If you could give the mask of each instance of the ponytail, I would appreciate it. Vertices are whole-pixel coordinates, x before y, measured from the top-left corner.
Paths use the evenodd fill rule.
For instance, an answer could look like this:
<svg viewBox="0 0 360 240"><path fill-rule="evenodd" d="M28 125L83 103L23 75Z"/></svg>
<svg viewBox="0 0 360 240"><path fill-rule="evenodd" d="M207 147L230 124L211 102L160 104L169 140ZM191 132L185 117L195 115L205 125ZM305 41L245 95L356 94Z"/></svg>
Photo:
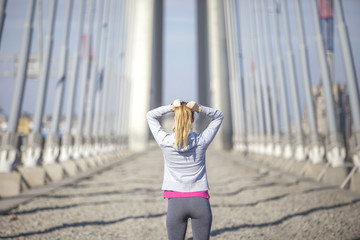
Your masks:
<svg viewBox="0 0 360 240"><path fill-rule="evenodd" d="M193 118L194 118L193 112L187 107L185 102L182 102L180 107L175 108L175 145L179 147L183 147L187 146L188 142L188 135L191 130Z"/></svg>

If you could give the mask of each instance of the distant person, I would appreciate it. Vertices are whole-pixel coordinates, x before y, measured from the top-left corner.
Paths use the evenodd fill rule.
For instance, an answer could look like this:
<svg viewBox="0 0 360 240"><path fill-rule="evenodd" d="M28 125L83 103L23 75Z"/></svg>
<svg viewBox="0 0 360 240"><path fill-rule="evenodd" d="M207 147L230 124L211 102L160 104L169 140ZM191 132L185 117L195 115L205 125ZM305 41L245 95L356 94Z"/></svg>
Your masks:
<svg viewBox="0 0 360 240"><path fill-rule="evenodd" d="M168 207L166 223L169 240L184 239L186 233L188 217L191 219L192 230L194 239L209 239L212 220L211 208L209 202L210 197L208 192L209 188L206 171L205 158L205 154L208 147L214 138L222 122L224 116L222 112L208 107L198 105L196 102L180 102L180 100L175 100L173 104L156 108L147 113L148 124L155 139L162 151L164 156L164 176L162 188L164 191L164 198L168 198ZM192 127L195 112L207 115L212 120L208 126L203 132L199 134L192 131ZM175 112L175 132L171 134L164 131L159 121L161 117L171 111Z"/></svg>

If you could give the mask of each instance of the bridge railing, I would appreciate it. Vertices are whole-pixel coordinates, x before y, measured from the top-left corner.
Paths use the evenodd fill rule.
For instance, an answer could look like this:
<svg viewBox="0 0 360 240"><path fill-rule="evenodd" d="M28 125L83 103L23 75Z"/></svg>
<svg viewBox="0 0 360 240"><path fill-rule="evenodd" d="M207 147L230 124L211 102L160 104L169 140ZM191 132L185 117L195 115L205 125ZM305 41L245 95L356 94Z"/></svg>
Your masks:
<svg viewBox="0 0 360 240"><path fill-rule="evenodd" d="M360 191L359 174L355 174L360 166L360 105L358 80L356 76L355 60L352 53L347 25L344 18L343 1L320 0L268 1L263 0L245 1L228 0L224 2L227 56L232 110L234 148L242 152L260 156L268 162L313 178L343 187L349 187L353 190ZM340 54L345 67L344 76L346 83L338 83L334 76L334 68L340 68L333 63L335 54ZM339 36L340 49L334 52L333 31ZM311 65L319 69L320 78L311 70ZM317 52L307 51L310 43ZM278 159L284 159L282 163L278 164ZM300 44L294 48L293 43ZM321 82L316 86L314 82Z"/></svg>
<svg viewBox="0 0 360 240"><path fill-rule="evenodd" d="M128 131L127 124L128 106L120 103L128 102L129 83L125 77L125 64L128 21L126 17L129 11L129 4L125 1L110 0L100 1L96 0L64 1L53 0L44 2L32 0L27 2L25 21L20 50L13 64L13 70L5 64L3 69L7 76L16 78L9 117L2 120L0 141L0 197L14 195L26 189L42 185L50 181L56 181L66 176L70 176L105 163L126 152L128 144ZM36 95L32 94L32 98L37 99L32 114L22 114L26 80L37 78L38 89ZM36 16L42 25L42 7L47 13L47 31L39 33L40 38L46 32L44 44L39 46L38 52L44 54L30 54L33 46L32 42L34 29L42 31L34 26ZM17 7L11 2L4 0L0 2L1 34L6 26L5 16L7 9ZM45 117L45 104L53 104L50 117ZM8 40L9 47L0 42L2 48L14 47ZM60 22L62 26L55 29L55 24ZM48 85L56 87L49 90ZM55 38L55 33L62 38ZM51 65L54 70L51 75ZM55 53L59 57L52 57ZM49 84L50 80L56 84Z"/></svg>

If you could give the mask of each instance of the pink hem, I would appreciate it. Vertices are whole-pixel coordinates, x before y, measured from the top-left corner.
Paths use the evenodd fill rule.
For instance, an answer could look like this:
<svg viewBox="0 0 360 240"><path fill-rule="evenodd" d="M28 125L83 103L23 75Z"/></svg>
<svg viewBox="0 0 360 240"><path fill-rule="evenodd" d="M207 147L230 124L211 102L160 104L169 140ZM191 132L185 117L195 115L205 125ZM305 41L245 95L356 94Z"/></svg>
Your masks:
<svg viewBox="0 0 360 240"><path fill-rule="evenodd" d="M163 197L166 198L172 198L189 197L202 197L207 199L211 198L210 197L207 190L206 191L190 192L180 192L165 190L164 193Z"/></svg>

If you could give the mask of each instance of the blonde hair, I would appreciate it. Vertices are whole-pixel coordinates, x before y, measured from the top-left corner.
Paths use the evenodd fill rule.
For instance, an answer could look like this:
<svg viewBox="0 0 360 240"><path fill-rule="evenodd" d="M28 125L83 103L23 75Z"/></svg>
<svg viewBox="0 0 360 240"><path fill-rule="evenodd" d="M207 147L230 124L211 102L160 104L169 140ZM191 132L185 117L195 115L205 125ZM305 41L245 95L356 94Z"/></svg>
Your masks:
<svg viewBox="0 0 360 240"><path fill-rule="evenodd" d="M191 110L191 109L186 106L186 102L181 102L181 106L175 108L175 145L179 147L183 146L187 146L188 142L188 135L191 130L192 126L192 122L194 118L194 114Z"/></svg>

